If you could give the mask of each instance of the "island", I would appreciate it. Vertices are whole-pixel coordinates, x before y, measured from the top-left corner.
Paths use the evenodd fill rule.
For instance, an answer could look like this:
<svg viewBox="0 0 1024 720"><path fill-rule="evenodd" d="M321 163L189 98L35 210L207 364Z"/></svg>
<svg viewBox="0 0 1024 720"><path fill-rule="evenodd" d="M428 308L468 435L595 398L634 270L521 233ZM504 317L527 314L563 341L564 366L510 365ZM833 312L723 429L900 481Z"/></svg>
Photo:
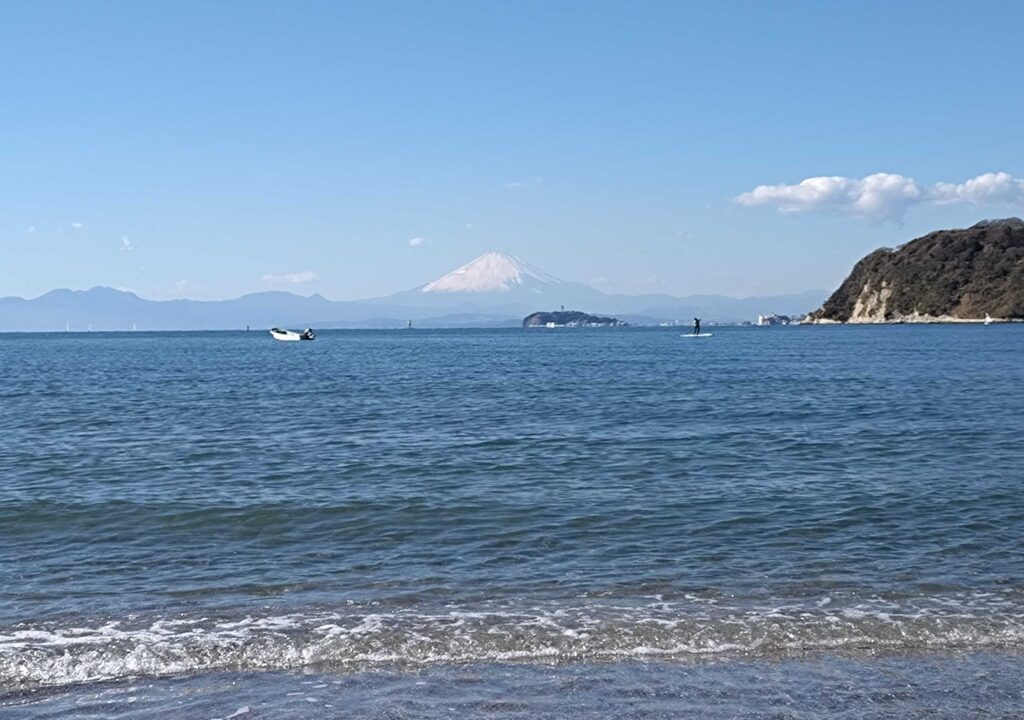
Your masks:
<svg viewBox="0 0 1024 720"><path fill-rule="evenodd" d="M615 318L593 315L578 311L553 311L551 312L535 312L523 319L522 326L528 328L543 327L547 328L568 327L622 327L628 324Z"/></svg>
<svg viewBox="0 0 1024 720"><path fill-rule="evenodd" d="M893 249L878 249L860 260L843 283L821 307L807 316L805 323L910 323L1024 321L1024 221L1018 218L982 221L968 228L936 231Z"/></svg>

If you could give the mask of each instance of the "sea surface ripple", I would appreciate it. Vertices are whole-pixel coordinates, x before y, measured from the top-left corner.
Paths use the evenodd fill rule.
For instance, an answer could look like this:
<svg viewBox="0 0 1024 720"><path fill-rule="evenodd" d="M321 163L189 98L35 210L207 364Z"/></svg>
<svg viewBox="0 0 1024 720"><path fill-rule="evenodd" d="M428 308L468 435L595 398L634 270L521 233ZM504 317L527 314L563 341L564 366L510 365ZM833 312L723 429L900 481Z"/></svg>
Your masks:
<svg viewBox="0 0 1024 720"><path fill-rule="evenodd" d="M301 668L350 673L528 662L580 668L594 663L679 662L710 656L752 662L817 653L1016 653L1024 644L1024 327L867 327L718 328L706 343L685 342L671 329L408 331L325 331L312 343L274 344L265 333L0 334L0 693L140 677L165 677L224 671L271 673Z"/></svg>

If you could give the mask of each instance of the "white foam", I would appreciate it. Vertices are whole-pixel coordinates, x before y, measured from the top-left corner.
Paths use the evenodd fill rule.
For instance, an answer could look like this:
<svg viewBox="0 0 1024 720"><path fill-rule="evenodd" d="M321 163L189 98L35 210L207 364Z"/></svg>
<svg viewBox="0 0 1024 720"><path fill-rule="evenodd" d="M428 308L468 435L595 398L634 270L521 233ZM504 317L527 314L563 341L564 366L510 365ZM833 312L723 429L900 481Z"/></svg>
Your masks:
<svg viewBox="0 0 1024 720"><path fill-rule="evenodd" d="M133 626L118 621L76 626L16 627L0 634L0 683L9 686L59 685L136 676L158 676L232 668L253 671L319 666L354 668L385 664L422 666L437 663L534 661L539 662L570 662L628 658L701 656L734 653L749 655L822 650L902 650L1019 647L1024 641L1024 608L1004 598L988 605L973 596L903 605L875 597L851 603L837 601L727 609L708 603L659 603L659 607L601 604L525 608L521 610L457 609L434 613L412 611L332 612L293 613L214 620L205 617L156 619Z"/></svg>

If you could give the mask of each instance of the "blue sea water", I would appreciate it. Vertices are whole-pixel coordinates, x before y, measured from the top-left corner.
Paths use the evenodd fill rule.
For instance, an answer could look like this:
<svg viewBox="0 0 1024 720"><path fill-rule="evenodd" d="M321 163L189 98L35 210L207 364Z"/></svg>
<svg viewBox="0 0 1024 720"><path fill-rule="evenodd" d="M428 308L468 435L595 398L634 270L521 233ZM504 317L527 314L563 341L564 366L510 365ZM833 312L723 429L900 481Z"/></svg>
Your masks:
<svg viewBox="0 0 1024 720"><path fill-rule="evenodd" d="M86 717L485 717L1010 718L1024 714L1024 325L714 328L715 338L691 343L671 329L326 331L314 343L275 343L264 333L0 334L0 715L13 718Z"/></svg>

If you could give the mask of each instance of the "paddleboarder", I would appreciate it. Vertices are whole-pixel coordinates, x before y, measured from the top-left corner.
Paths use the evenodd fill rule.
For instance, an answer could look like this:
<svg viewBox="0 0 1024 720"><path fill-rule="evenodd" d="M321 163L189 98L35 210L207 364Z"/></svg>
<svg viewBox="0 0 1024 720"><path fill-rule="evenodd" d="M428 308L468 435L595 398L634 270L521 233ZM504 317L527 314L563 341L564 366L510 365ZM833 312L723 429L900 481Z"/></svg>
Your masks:
<svg viewBox="0 0 1024 720"><path fill-rule="evenodd" d="M694 326L693 335L700 335L701 331L701 322L700 318L694 317Z"/></svg>

